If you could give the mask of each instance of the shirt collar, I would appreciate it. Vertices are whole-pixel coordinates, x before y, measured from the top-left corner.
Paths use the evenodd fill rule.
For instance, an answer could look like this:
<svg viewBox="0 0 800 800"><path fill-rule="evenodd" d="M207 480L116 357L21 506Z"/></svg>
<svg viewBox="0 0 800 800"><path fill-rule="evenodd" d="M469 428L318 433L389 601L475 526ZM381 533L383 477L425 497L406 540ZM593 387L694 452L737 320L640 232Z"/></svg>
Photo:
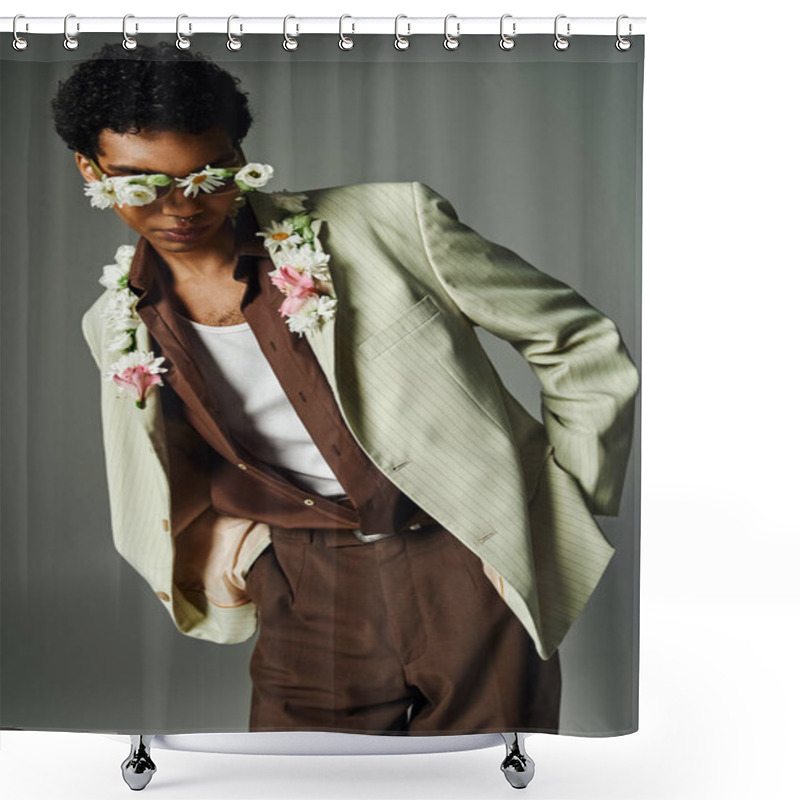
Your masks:
<svg viewBox="0 0 800 800"><path fill-rule="evenodd" d="M259 228L258 220L249 201L241 208L236 218L234 230L237 262L233 275L234 279L246 282L254 272L254 258L241 258L246 255L265 257L269 255L263 245L263 240L255 235ZM162 275L160 271L164 266L163 260L152 245L143 235L139 237L130 266L127 283L130 290L141 299L155 287L159 286Z"/></svg>

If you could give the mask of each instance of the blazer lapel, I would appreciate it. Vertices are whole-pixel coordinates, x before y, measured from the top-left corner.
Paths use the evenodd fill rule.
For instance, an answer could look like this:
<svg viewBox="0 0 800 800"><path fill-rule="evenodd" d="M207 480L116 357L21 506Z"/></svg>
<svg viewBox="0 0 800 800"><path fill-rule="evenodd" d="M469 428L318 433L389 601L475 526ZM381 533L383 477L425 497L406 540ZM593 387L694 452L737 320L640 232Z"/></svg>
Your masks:
<svg viewBox="0 0 800 800"><path fill-rule="evenodd" d="M333 294L339 301L333 318L323 323L318 330L306 333L306 338L318 361L333 391L334 395L341 405L338 388L336 356L338 331L341 325L341 318L344 311L336 285L337 277L335 264L332 255L329 264L333 286ZM251 205L262 230L266 229L270 223L283 217L287 213L275 205L270 194L254 192L251 197ZM331 254L325 243L327 220L325 220L320 230L320 236L325 252ZM315 211L313 205L309 210Z"/></svg>

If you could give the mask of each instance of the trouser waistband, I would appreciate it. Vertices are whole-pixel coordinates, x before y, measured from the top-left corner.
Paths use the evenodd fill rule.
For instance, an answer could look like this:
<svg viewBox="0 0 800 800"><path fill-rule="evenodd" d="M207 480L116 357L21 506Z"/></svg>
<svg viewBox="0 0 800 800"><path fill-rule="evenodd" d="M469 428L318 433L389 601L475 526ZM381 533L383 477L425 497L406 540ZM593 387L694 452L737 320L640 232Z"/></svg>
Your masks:
<svg viewBox="0 0 800 800"><path fill-rule="evenodd" d="M437 521L428 523L415 523L400 531L387 533L367 534L358 529L306 528L285 528L277 526L272 526L272 537L308 543L320 541L326 546L330 547L347 546L364 546L399 536L412 535L440 529L441 525Z"/></svg>

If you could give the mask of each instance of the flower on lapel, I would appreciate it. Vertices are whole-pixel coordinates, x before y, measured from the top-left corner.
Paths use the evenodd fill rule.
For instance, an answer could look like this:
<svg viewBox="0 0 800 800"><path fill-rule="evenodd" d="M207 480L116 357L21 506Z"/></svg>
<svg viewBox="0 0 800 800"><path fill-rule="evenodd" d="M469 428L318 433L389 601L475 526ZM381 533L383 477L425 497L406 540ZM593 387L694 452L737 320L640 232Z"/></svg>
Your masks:
<svg viewBox="0 0 800 800"><path fill-rule="evenodd" d="M303 307L307 299L316 295L313 278L310 274L298 272L294 267L287 265L279 268L276 275L271 273L271 281L287 296L279 308L280 313L285 316L295 313Z"/></svg>
<svg viewBox="0 0 800 800"><path fill-rule="evenodd" d="M163 385L163 381L158 373L166 372L166 368L161 367L164 357L155 357L152 351L147 352L138 350L125 354L112 365L105 376L105 380L114 381L120 389L135 397L137 408L144 408L144 398L147 391L153 385Z"/></svg>
<svg viewBox="0 0 800 800"><path fill-rule="evenodd" d="M290 330L302 336L308 332L318 330L324 322L333 318L337 306L328 265L330 257L322 248L318 234L323 221L317 214L308 211L305 206L306 195L282 192L272 194L276 205L290 213L282 220L271 222L267 229L255 234L264 237L264 246L269 252L276 269L269 273L272 283L287 296L279 308L281 315L287 318L287 324Z"/></svg>
<svg viewBox="0 0 800 800"><path fill-rule="evenodd" d="M134 397L138 408L144 408L144 398L150 386L163 385L163 381L159 374L167 370L161 366L164 357L155 358L153 352L136 349L136 332L140 319L135 309L138 298L128 287L127 281L135 249L132 245L121 245L116 251L114 264L106 265L99 283L112 292L100 313L108 321L112 334L108 342L108 349L121 355L106 372L105 380L114 381L122 395L128 394Z"/></svg>

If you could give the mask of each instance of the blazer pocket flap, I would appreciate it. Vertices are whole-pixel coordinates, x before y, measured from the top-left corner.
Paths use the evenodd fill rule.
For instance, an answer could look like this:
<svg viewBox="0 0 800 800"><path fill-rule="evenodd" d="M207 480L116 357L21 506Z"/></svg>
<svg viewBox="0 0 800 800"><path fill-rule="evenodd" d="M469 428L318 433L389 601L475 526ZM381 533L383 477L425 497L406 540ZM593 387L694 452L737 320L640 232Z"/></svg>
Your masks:
<svg viewBox="0 0 800 800"><path fill-rule="evenodd" d="M366 358L373 359L394 345L440 313L440 310L434 301L426 294L405 312L386 326L368 337L360 343L359 348Z"/></svg>

